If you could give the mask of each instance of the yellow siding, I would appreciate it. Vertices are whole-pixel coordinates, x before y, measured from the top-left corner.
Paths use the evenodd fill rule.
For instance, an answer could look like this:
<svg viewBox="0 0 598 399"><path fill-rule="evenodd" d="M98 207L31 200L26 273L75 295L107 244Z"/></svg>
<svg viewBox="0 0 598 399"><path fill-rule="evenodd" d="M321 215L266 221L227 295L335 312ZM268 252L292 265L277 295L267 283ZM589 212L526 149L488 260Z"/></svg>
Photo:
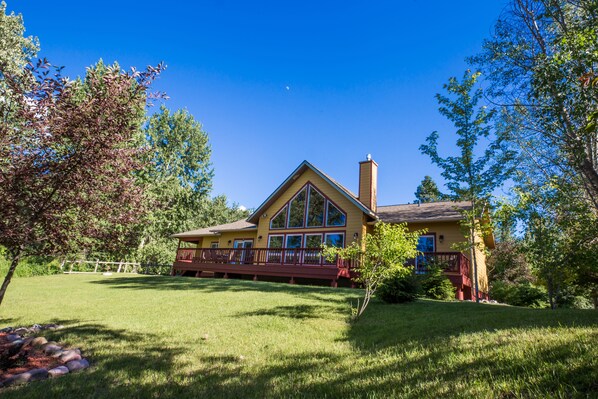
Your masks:
<svg viewBox="0 0 598 399"><path fill-rule="evenodd" d="M331 186L314 172L308 169L296 179L288 189L268 208L264 211L265 217L260 216L257 232L256 236L263 236L262 240L256 242L254 246L262 248L267 247L269 234L275 234L298 233L304 234L311 233L344 232L346 244L352 243L354 234L357 233L359 238L363 236L365 229L363 221L365 216L362 211L358 208L336 189ZM309 182L332 201L347 214L346 227L301 228L270 230L270 220L304 185Z"/></svg>
<svg viewBox="0 0 598 399"><path fill-rule="evenodd" d="M211 237L205 240L207 248L209 245L212 241L219 241L219 248L233 248L234 241L238 239L253 239L254 247L258 246L257 240L257 236L255 230L248 232L244 231L240 232L227 232L223 233L218 237Z"/></svg>
<svg viewBox="0 0 598 399"><path fill-rule="evenodd" d="M431 234L435 233L436 237L436 251L441 252L446 252L455 251L453 244L466 242L458 222L440 222L423 224L419 223L409 224L408 228L412 231L427 229L427 233ZM486 257L484 252L476 248L475 255L477 264L479 289L484 292L488 292L488 282L486 264ZM479 244L484 245L484 241L481 237L477 237L475 241ZM471 264L471 274L470 278L474 281L473 274L473 261ZM443 242L440 242L439 235L444 235ZM463 254L472 260L469 252Z"/></svg>
<svg viewBox="0 0 598 399"><path fill-rule="evenodd" d="M376 211L377 197L377 176L378 166L372 161L368 162L360 162L359 187L359 192L358 192L360 201L374 211Z"/></svg>

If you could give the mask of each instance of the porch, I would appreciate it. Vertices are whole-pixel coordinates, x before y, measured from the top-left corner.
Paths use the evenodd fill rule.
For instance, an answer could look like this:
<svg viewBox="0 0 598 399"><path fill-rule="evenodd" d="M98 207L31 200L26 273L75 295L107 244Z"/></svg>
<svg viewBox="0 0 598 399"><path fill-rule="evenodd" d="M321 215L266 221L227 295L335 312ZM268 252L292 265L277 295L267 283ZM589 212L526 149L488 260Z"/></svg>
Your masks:
<svg viewBox="0 0 598 399"><path fill-rule="evenodd" d="M280 277L288 277L291 284L298 278L329 280L331 285L336 287L340 278L351 280L354 275L354 262L337 258L330 262L322 256L320 248L231 248L224 249L218 248L179 248L177 252L172 271L173 275L189 274L199 277L205 272L221 274L225 279L234 274L252 276L255 281L261 276ZM424 252L420 256L407 263L413 266L416 273L426 273L428 266L433 264L442 265L445 274L457 289L457 299L468 299L472 296L469 259L460 252Z"/></svg>

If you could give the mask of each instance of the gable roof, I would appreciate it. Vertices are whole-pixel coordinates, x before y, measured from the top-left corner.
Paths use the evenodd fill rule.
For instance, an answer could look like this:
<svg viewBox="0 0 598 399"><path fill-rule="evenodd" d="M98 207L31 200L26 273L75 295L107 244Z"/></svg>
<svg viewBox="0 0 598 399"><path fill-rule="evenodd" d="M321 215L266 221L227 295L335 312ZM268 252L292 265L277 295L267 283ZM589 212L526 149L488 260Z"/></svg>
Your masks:
<svg viewBox="0 0 598 399"><path fill-rule="evenodd" d="M215 226L212 226L204 228L180 233L174 234L170 237L179 238L190 238L208 236L217 236L221 234L219 233L230 231L241 231L254 230L258 228L255 224L247 222L247 221L243 219L234 222Z"/></svg>
<svg viewBox="0 0 598 399"><path fill-rule="evenodd" d="M253 223L257 223L260 217L268 207L272 205L276 199L280 197L301 174L310 169L328 183L351 202L367 215L374 219L378 219L375 213L358 200L358 197L349 190L320 170L305 159L283 182L247 219L248 222Z"/></svg>
<svg viewBox="0 0 598 399"><path fill-rule="evenodd" d="M417 204L409 204L382 206L378 206L377 211L377 215L381 221L391 223L397 223L408 222L412 223L423 222L430 222L453 221L461 220L463 217L461 211L471 209L471 203L467 201L456 202L448 201L442 202L437 202Z"/></svg>

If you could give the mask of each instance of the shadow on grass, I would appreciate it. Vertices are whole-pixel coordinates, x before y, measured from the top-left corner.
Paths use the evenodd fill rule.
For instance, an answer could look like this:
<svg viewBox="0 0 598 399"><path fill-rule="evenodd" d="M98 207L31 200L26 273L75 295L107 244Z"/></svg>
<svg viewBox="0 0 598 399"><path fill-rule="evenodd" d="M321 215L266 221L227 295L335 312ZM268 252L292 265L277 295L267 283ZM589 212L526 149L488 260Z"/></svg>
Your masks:
<svg viewBox="0 0 598 399"><path fill-rule="evenodd" d="M593 310L560 310L536 309L465 302L447 302L427 300L419 300L411 304L389 305L376 301L372 303L359 321L351 325L346 338L358 349L367 353L413 341L424 343L430 341L479 332L497 332L508 329L521 329L555 327L598 327L598 312Z"/></svg>
<svg viewBox="0 0 598 399"><path fill-rule="evenodd" d="M52 332L51 338L61 342L86 342L92 350L83 351L91 360L92 368L84 372L11 389L1 393L7 398L49 397L64 398L173 398L352 397L400 397L409 398L468 397L589 397L596 389L595 349L589 350L598 338L598 331L570 333L568 326L596 327L596 314L589 312L556 312L467 304L422 301L409 305L391 306L374 303L362 319L349 326L344 340L354 351L316 350L291 348L287 351L266 353L260 360L227 353L196 354L187 360L188 343L170 341L168 336L111 329L100 324L67 320L55 320L67 327ZM285 305L275 309L247 313L310 319L321 307L300 308L295 312ZM549 325L562 330L563 334L553 332L544 340L544 333ZM458 334L491 331L480 339Z"/></svg>
<svg viewBox="0 0 598 399"><path fill-rule="evenodd" d="M324 304L320 305L304 305L284 306L280 306L248 312L240 312L233 317L259 316L271 316L298 319L312 319L321 318L327 314L335 313L339 314L343 312L343 308L336 306L327 306ZM348 313L350 307L347 306L344 313Z"/></svg>
<svg viewBox="0 0 598 399"><path fill-rule="evenodd" d="M101 280L90 281L93 284L97 284L119 289L148 290L190 290L209 293L238 292L284 293L313 299L344 302L358 298L361 294L361 290L345 288L337 288L313 286L293 285L289 284L231 279L217 279L162 276L143 276L141 277L112 277Z"/></svg>

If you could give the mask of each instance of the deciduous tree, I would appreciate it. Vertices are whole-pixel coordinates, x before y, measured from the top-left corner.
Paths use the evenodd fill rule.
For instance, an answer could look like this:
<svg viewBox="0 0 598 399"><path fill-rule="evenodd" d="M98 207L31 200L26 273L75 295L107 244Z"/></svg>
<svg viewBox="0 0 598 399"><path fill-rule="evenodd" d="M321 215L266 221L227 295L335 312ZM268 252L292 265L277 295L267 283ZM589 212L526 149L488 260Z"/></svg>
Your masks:
<svg viewBox="0 0 598 399"><path fill-rule="evenodd" d="M332 259L337 256L343 259L351 260L355 266L356 275L355 280L363 284L365 291L363 300L354 311L354 319L362 315L381 282L392 276L396 276L401 273L411 273L412 269L405 265L407 260L415 258L418 254L417 247L418 240L423 231L410 232L405 224L391 224L380 222L375 225L373 234L367 234L361 242L354 242L346 248L340 248L325 246L324 253L327 258Z"/></svg>
<svg viewBox="0 0 598 399"><path fill-rule="evenodd" d="M489 201L493 191L503 183L510 173L509 165L513 155L511 151L504 147L500 135L492 135L493 127L491 123L493 112L478 104L483 94L481 88L476 88L476 83L481 73L466 71L461 82L452 77L444 87L448 93L448 97L437 93L436 97L440 105L439 112L454 124L458 138L456 143L461 155L443 158L438 153L438 132L433 132L426 140L426 144L419 147L422 153L430 156L432 162L442 169L442 174L450 191L449 199L471 202L471 208L463 212L462 228L467 241L466 246L460 250L470 250L473 266L476 297L479 301L479 290L475 249L484 250L478 239L479 235L485 233L484 226L480 222L484 213L488 211Z"/></svg>
<svg viewBox="0 0 598 399"><path fill-rule="evenodd" d="M598 6L595 0L511 0L496 25L493 37L485 41L483 53L471 60L482 68L489 83L487 94L499 110L504 123L510 127L509 141L517 146L528 161L534 163L540 173L549 176L566 174L569 181L578 180L581 188L585 190L587 200L598 210L598 131L592 122L598 107L598 91L592 89L590 83L598 67Z"/></svg>
<svg viewBox="0 0 598 399"><path fill-rule="evenodd" d="M35 67L28 68L27 79L5 72L5 88L0 85L0 96L10 100L0 104L0 113L13 115L9 120L3 118L0 127L0 245L6 247L11 259L11 265L0 291L1 302L20 259L27 255L61 253L89 244L89 239L100 239L108 249L126 245L128 228L138 220L143 211L142 191L135 183L133 173L142 167L135 139L144 113L149 86L163 66L125 73L116 67L100 68L89 68L84 81L70 81L61 77L59 72L41 60Z"/></svg>

